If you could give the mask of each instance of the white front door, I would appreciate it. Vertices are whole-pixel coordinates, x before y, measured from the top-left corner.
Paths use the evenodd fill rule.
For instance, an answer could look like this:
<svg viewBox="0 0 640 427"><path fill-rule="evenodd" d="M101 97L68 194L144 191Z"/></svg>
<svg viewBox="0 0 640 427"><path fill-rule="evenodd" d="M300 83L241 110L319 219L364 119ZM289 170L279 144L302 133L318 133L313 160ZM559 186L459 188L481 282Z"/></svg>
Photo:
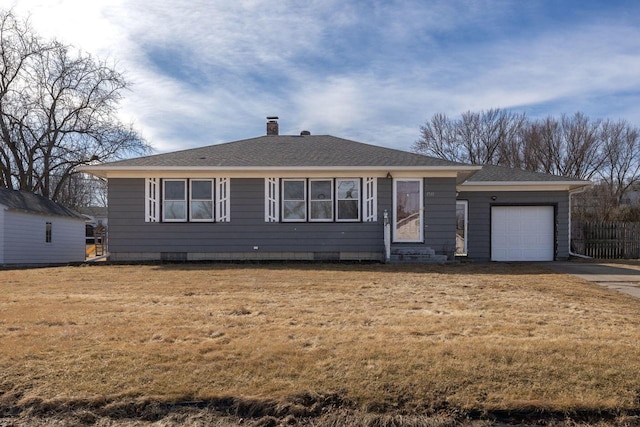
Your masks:
<svg viewBox="0 0 640 427"><path fill-rule="evenodd" d="M423 242L423 220L422 216L423 206L423 179L395 179L393 187L393 203L394 217L393 242Z"/></svg>

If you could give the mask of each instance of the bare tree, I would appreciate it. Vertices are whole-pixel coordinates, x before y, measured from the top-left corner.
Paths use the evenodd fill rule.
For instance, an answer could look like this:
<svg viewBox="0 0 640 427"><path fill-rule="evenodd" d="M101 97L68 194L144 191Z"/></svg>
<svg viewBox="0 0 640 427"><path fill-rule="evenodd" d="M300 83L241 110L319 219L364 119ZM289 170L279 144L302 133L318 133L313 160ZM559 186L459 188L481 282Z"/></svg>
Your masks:
<svg viewBox="0 0 640 427"><path fill-rule="evenodd" d="M550 116L544 119L528 123L523 135L523 141L521 147L524 161L522 168L547 173L584 179L591 179L603 162L600 134L600 121L593 121L580 112L572 116L562 115L560 120Z"/></svg>
<svg viewBox="0 0 640 427"><path fill-rule="evenodd" d="M524 168L529 170L553 174L557 172L557 165L560 161L562 146L562 133L560 123L554 117L548 117L545 119L532 122L527 125L524 131L522 148L522 156L525 161Z"/></svg>
<svg viewBox="0 0 640 427"><path fill-rule="evenodd" d="M551 116L537 120L528 120L524 114L510 113L496 108L487 111L462 113L460 120L453 120L442 114L436 114L420 130L420 139L413 144L413 151L449 160L478 164L493 164L594 181L598 184L579 196L577 217L588 219L613 220L640 216L638 209L624 208L622 202L629 189L637 187L640 183L640 130L623 121L593 120L579 112L572 115L562 115L559 119Z"/></svg>
<svg viewBox="0 0 640 427"><path fill-rule="evenodd" d="M64 184L59 187L59 198L65 201L66 205L78 208L94 206L107 206L107 184L106 180L98 178L85 174L73 174L64 180Z"/></svg>
<svg viewBox="0 0 640 427"><path fill-rule="evenodd" d="M631 126L626 122L621 120L616 122L608 120L602 123L600 138L602 141L603 159L603 163L602 167L598 169L598 174L601 178L610 188L612 194L618 205L622 202L622 199L626 191L635 185L640 182L640 137L639 130Z"/></svg>
<svg viewBox="0 0 640 427"><path fill-rule="evenodd" d="M465 161L466 156L462 149L458 143L458 133L456 123L451 120L444 114L436 114L420 128L421 138L413 144L414 151L450 161Z"/></svg>
<svg viewBox="0 0 640 427"><path fill-rule="evenodd" d="M75 167L92 162L106 161L148 152L149 147L131 126L123 124L117 117L117 107L128 84L124 77L105 62L81 53L73 53L70 47L55 41L45 41L36 36L27 21L22 22L10 11L0 11L0 186L35 192L67 205L75 206L76 202L68 190L72 178L77 174Z"/></svg>
<svg viewBox="0 0 640 427"><path fill-rule="evenodd" d="M468 162L475 164L503 164L509 162L504 157L508 152L507 148L511 145L518 145L517 140L521 126L526 122L525 115L498 109L492 109L476 113L470 111L463 113L457 127L460 142L465 149Z"/></svg>
<svg viewBox="0 0 640 427"><path fill-rule="evenodd" d="M421 138L412 145L414 151L453 161L465 162L475 164L520 164L519 156L511 156L510 146L518 146L526 118L524 114L513 113L498 109L491 109L486 111L463 113L459 120L453 120L442 114L435 114L430 121L421 127Z"/></svg>
<svg viewBox="0 0 640 427"><path fill-rule="evenodd" d="M577 194L574 198L574 203L572 207L572 219L575 221L587 222L598 221L609 221L616 220L619 210L615 198L612 194L610 186L603 182L596 182L591 188L584 192Z"/></svg>
<svg viewBox="0 0 640 427"><path fill-rule="evenodd" d="M561 119L562 137L560 142L561 146L559 156L556 160L556 170L559 175L574 177L584 179L590 179L594 176L604 160L601 152L600 127L600 121L595 121L591 120L582 113L577 113L571 117L563 115Z"/></svg>
<svg viewBox="0 0 640 427"><path fill-rule="evenodd" d="M529 121L524 113L506 112L502 112L498 122L499 130L499 142L497 150L497 157L494 163L509 167L527 169L527 164L528 160L523 147L525 143L524 136Z"/></svg>
<svg viewBox="0 0 640 427"><path fill-rule="evenodd" d="M590 179L603 163L602 144L600 137L600 121L593 121L580 112L572 116L563 115L559 120L551 117L535 121L528 120L524 114L510 112L498 109L491 109L486 111L462 113L460 120L453 120L442 114L437 114L420 129L420 139L413 144L414 151L450 160L478 164L493 164L585 179Z"/></svg>

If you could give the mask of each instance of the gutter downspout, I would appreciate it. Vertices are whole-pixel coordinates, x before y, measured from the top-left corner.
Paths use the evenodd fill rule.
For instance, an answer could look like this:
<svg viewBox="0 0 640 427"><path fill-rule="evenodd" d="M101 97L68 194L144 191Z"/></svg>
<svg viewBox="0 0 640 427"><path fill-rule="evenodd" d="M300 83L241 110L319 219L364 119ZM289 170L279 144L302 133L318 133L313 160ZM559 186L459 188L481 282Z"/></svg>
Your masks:
<svg viewBox="0 0 640 427"><path fill-rule="evenodd" d="M568 251L569 255L584 259L591 259L591 257L581 254L574 253L571 249L572 233L572 195L583 193L589 186L585 185L578 190L573 191L569 191L569 219L568 224L569 228L568 239Z"/></svg>

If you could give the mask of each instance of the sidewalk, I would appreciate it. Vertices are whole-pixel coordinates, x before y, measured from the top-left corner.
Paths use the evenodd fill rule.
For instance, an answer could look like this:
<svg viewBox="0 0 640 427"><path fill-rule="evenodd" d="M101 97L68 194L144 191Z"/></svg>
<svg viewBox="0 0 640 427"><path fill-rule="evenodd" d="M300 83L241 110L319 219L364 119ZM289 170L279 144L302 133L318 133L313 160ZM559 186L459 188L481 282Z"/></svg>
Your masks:
<svg viewBox="0 0 640 427"><path fill-rule="evenodd" d="M568 262L554 262L544 263L545 267L558 272L573 275L583 279L635 297L640 298L640 267L636 266L620 264L592 263Z"/></svg>

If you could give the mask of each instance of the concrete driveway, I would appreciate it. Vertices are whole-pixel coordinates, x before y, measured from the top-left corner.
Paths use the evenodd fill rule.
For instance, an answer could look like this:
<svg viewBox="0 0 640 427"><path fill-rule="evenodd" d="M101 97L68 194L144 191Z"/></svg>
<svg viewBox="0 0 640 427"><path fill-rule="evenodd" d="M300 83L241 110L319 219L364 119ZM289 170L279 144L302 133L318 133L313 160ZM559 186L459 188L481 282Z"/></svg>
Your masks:
<svg viewBox="0 0 640 427"><path fill-rule="evenodd" d="M640 267L631 265L598 263L567 262L558 261L543 264L550 269L562 273L570 274L591 282L640 298Z"/></svg>

